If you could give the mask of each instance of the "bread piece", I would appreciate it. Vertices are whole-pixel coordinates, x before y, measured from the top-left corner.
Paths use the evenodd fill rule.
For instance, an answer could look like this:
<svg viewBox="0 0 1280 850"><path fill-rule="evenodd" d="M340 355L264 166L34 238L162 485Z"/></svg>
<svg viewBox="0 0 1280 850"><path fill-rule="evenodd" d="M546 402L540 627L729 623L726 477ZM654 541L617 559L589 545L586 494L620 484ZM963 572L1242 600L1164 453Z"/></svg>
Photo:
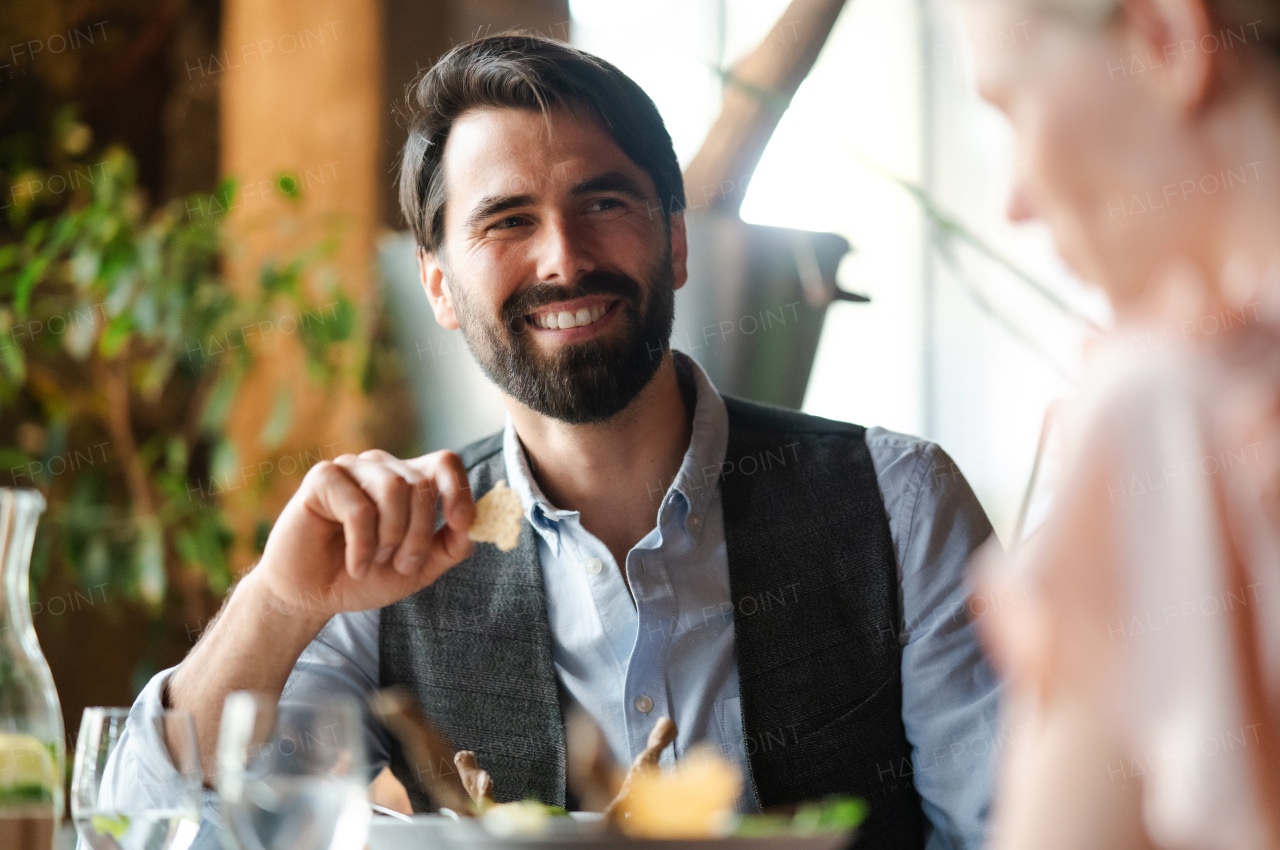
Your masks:
<svg viewBox="0 0 1280 850"><path fill-rule="evenodd" d="M478 542L487 542L495 544L499 550L506 552L516 548L520 532L523 509L518 495L508 487L505 479L497 482L494 487L477 501L475 519L468 532L469 539Z"/></svg>
<svg viewBox="0 0 1280 850"><path fill-rule="evenodd" d="M695 747L672 771L653 768L639 772L633 777L624 803L625 815L619 822L623 832L634 838L669 840L709 839L724 836L731 830L742 785L737 767L726 760L711 746Z"/></svg>

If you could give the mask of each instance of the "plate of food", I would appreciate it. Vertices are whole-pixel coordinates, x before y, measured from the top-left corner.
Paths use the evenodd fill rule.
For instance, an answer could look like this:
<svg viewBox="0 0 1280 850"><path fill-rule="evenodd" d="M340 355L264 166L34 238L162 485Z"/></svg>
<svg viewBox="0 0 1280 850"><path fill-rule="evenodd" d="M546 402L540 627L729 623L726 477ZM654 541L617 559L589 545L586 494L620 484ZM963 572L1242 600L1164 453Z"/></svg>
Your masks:
<svg viewBox="0 0 1280 850"><path fill-rule="evenodd" d="M370 828L368 850L507 850L511 848L572 847L581 850L630 847L713 850L834 850L848 846L867 811L864 801L846 796L805 803L783 812L742 815L736 811L743 784L738 768L713 749L692 748L675 767L661 768L659 755L676 740L676 725L668 718L659 718L642 752L624 772L614 764L597 726L583 716L569 722L569 790L592 811L570 812L532 800L497 803L492 780L471 750L451 753L456 772L417 771L428 797L442 804L439 813L374 818ZM381 691L372 700L373 711L402 742L414 762L436 764L452 750L422 713L414 698L404 692Z"/></svg>
<svg viewBox="0 0 1280 850"><path fill-rule="evenodd" d="M386 817L375 818L370 827L368 850L514 850L518 848L572 847L576 850L613 850L632 847L647 850L839 850L849 845L853 834L850 830L828 830L805 834L771 824L763 834L735 834L703 838L637 838L612 829L601 820L599 813L576 813L549 816L551 822L526 832L498 834L490 830L481 818L457 820L438 814L416 815L407 821ZM743 819L744 826L750 823L750 816Z"/></svg>

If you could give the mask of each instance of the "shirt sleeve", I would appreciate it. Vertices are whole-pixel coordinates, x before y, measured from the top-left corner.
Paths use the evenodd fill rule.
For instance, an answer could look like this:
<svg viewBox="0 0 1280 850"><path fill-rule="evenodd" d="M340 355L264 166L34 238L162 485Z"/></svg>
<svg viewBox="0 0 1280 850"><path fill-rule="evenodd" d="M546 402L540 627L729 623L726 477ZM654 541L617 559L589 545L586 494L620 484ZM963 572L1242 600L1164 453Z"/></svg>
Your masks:
<svg viewBox="0 0 1280 850"><path fill-rule="evenodd" d="M884 499L899 565L904 727L913 749L911 777L919 796L927 819L927 850L975 849L984 846L998 749L998 682L981 648L974 618L981 614L982 599L972 597L966 571L971 554L993 534L988 519L956 463L936 444L872 428L867 437Z"/></svg>
<svg viewBox="0 0 1280 850"><path fill-rule="evenodd" d="M177 786L181 777L172 762L158 722L165 709L162 703L162 691L169 678L177 668L173 667L159 673L148 682L133 703L126 725L126 730L109 760L103 778L99 795L117 809L155 808L163 805L154 796L161 788ZM223 850L217 836L222 823L213 792L207 789L203 793L199 830L189 850ZM77 850L91 850L82 839L78 839Z"/></svg>
<svg viewBox="0 0 1280 850"><path fill-rule="evenodd" d="M335 615L301 655L285 685L282 701L316 702L344 694L356 700L364 713L365 740L371 779L389 762L387 733L368 711L366 695L378 686L379 674L378 640L380 610ZM149 789L159 789L179 780L156 721L163 712L162 689L177 667L166 669L152 678L137 697L131 709L126 733L122 738L104 776L102 793L122 806L152 807L155 801L148 801ZM214 793L206 789L201 812L201 826L190 850L223 850L219 838L224 824L216 805Z"/></svg>
<svg viewBox="0 0 1280 850"><path fill-rule="evenodd" d="M387 731L372 715L368 705L367 696L379 686L379 653L378 644L380 609L336 615L304 651L296 664L283 690L281 701L316 703L341 695L349 696L361 707L371 781L389 762L390 742Z"/></svg>

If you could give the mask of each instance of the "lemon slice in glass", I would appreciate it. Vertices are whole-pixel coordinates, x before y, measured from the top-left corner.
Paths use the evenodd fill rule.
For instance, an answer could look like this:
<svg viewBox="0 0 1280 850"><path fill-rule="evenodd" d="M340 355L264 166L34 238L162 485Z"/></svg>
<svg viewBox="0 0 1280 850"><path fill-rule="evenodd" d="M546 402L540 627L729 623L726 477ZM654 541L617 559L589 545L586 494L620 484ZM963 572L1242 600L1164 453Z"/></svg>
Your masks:
<svg viewBox="0 0 1280 850"><path fill-rule="evenodd" d="M49 746L34 736L10 733L0 733L0 807L31 804L37 802L52 802L57 781L57 773L55 757Z"/></svg>
<svg viewBox="0 0 1280 850"><path fill-rule="evenodd" d="M122 840L128 831L130 823L129 817L124 815L106 815L96 814L91 817L91 826L98 835L109 835L118 841Z"/></svg>

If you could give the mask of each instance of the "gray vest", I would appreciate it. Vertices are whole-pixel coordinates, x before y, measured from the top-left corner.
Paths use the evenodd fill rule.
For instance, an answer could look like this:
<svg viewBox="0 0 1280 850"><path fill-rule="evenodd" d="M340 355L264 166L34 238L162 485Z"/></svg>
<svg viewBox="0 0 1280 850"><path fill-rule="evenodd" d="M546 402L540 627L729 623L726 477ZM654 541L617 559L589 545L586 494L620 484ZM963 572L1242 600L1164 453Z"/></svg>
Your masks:
<svg viewBox="0 0 1280 850"><path fill-rule="evenodd" d="M884 506L862 428L726 397L729 419L728 449L721 484L743 718L752 787L762 806L777 806L844 792L863 797L872 807L857 846L871 848L923 848L923 819L918 795L903 773L912 753L903 728L897 564ZM381 611L380 676L382 686L403 685L416 692L425 710L455 746L472 749L492 776L499 800L533 797L555 805L565 804L565 742L537 542L532 527L524 523L517 548L507 554L485 544L431 586ZM472 444L460 452L476 499L506 476L500 433ZM390 765L420 811L429 805L398 751Z"/></svg>

